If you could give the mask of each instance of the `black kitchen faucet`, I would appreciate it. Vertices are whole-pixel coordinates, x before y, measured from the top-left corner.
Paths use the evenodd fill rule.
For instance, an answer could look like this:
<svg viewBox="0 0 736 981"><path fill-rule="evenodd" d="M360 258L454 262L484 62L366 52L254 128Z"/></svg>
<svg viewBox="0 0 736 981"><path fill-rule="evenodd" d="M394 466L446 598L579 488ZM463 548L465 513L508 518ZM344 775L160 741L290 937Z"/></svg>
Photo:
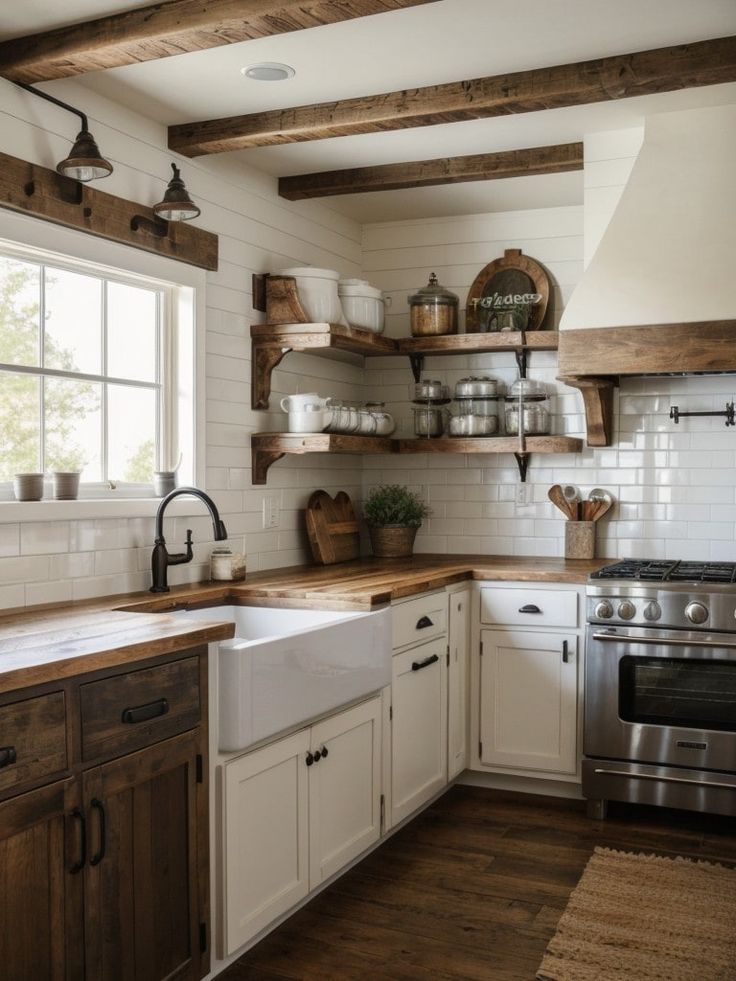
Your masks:
<svg viewBox="0 0 736 981"><path fill-rule="evenodd" d="M216 505L206 493L194 487L182 487L174 490L164 497L160 503L156 514L155 541L151 559L153 583L149 591L156 593L168 592L167 571L170 565L186 564L192 561L193 555L191 529L187 529L186 552L172 554L168 552L163 534L163 520L165 511L170 501L178 496L187 495L198 497L208 509L212 518L215 541L227 540L226 528L219 515Z"/></svg>

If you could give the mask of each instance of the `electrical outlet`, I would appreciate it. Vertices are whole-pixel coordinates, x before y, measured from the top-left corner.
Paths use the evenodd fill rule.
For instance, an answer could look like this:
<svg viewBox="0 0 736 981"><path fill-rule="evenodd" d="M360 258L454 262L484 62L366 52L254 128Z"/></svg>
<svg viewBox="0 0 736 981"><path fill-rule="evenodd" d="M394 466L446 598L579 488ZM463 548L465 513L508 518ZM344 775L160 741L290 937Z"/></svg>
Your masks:
<svg viewBox="0 0 736 981"><path fill-rule="evenodd" d="M520 506L527 506L531 504L533 498L532 485L525 482L521 482L517 485L516 492L516 504Z"/></svg>
<svg viewBox="0 0 736 981"><path fill-rule="evenodd" d="M280 503L277 497L270 496L263 499L263 529L269 529L279 528L280 520Z"/></svg>

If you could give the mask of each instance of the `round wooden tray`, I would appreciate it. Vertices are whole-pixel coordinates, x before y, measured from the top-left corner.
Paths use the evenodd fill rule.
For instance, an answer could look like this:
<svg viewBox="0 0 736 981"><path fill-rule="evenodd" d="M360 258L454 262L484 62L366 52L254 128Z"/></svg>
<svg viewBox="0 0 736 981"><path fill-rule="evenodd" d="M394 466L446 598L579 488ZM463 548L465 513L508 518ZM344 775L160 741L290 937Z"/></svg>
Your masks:
<svg viewBox="0 0 736 981"><path fill-rule="evenodd" d="M520 249L506 249L503 257L492 261L484 267L473 282L468 295L466 314L466 333L482 333L481 326L479 300L496 292L506 294L532 292L540 294L541 301L532 306L529 321L523 329L531 331L540 329L545 319L551 291L551 283L548 273L536 260L524 255Z"/></svg>

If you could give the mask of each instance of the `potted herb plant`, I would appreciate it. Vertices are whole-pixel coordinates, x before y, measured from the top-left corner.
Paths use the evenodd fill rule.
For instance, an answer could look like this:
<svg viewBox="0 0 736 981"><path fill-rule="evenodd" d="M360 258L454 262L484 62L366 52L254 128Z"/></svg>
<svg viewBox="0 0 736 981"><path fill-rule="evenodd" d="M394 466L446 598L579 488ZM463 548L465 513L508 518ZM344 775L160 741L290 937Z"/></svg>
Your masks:
<svg viewBox="0 0 736 981"><path fill-rule="evenodd" d="M372 489L363 505L364 516L368 525L373 553L377 557L386 558L411 556L417 531L425 517L429 516L430 510L418 494L401 485L383 485Z"/></svg>

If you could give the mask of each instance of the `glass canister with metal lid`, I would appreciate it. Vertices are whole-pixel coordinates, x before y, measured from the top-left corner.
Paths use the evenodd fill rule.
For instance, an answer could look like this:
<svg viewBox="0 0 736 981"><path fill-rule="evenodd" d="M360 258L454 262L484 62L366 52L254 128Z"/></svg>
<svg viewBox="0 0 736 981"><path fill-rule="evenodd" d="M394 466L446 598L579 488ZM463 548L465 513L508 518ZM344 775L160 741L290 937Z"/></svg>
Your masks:
<svg viewBox="0 0 736 981"><path fill-rule="evenodd" d="M426 336L456 334L458 330L458 317L459 299L457 295L440 284L434 271L427 285L408 297L411 330L412 336Z"/></svg>
<svg viewBox="0 0 736 981"><path fill-rule="evenodd" d="M551 431L551 405L550 398L543 384L531 379L518 379L511 387L505 401L505 424L507 436L519 435L521 427L524 435L548 435ZM523 417L523 429L520 425L520 417Z"/></svg>

